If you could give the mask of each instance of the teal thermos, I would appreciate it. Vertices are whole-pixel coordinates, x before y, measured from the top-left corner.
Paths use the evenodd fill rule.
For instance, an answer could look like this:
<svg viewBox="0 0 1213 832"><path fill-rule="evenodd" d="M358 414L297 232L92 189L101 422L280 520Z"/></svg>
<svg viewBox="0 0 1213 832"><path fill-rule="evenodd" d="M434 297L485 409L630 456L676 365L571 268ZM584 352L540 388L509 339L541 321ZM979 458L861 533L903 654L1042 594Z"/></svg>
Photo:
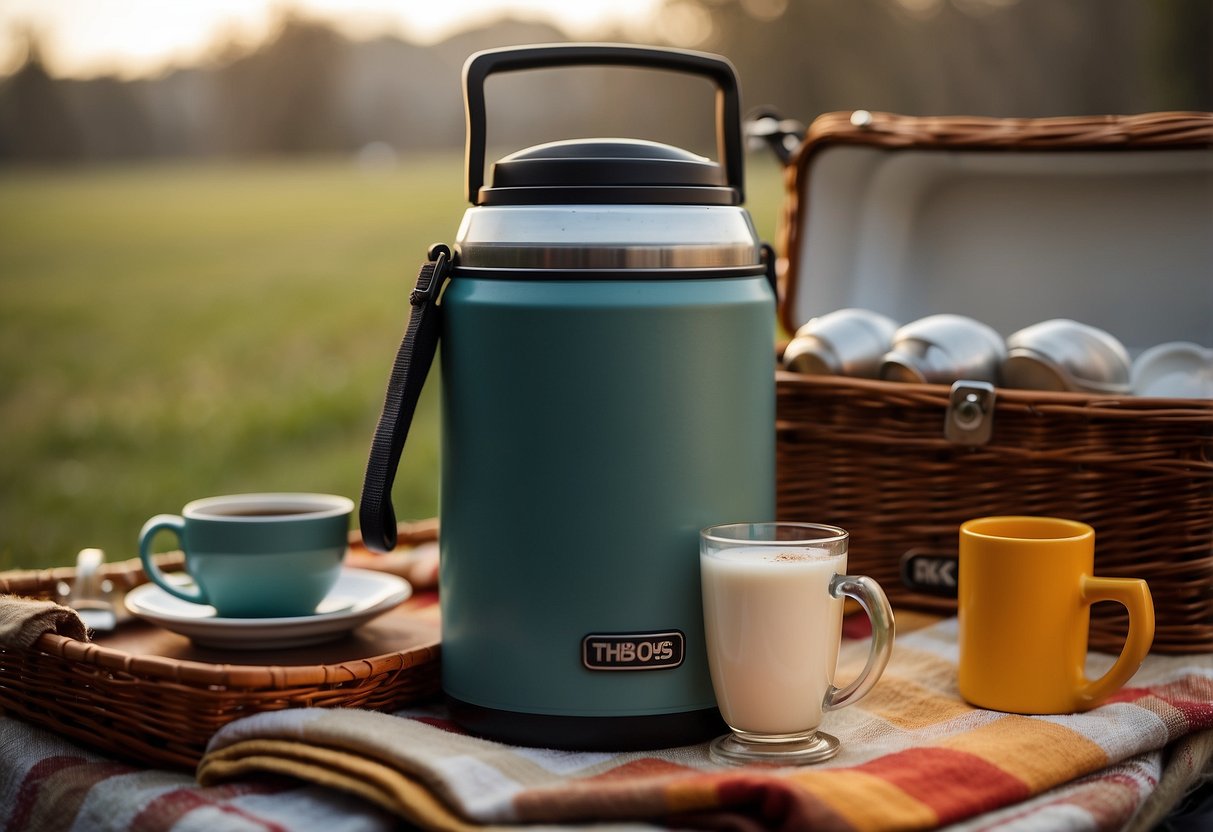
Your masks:
<svg viewBox="0 0 1213 832"><path fill-rule="evenodd" d="M440 519L443 689L455 720L474 733L517 744L583 749L653 748L701 741L722 730L707 667L698 570L698 531L711 524L775 517L774 329L775 309L770 250L761 244L744 207L741 122L736 74L726 59L688 51L598 44L512 48L478 53L463 68L467 119L467 209L450 254L442 250L429 287L441 344L442 436ZM551 142L497 160L485 183L485 78L496 73L579 65L620 65L700 75L716 84L718 163L664 143L614 138ZM379 523L364 488L362 524Z"/></svg>

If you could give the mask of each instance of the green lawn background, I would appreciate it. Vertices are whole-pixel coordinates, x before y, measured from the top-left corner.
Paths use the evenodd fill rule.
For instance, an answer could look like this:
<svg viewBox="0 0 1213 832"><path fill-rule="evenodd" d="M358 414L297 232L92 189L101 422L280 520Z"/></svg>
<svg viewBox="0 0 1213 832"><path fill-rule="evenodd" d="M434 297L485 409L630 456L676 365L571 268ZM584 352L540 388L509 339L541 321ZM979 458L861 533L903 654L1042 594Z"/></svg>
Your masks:
<svg viewBox="0 0 1213 832"><path fill-rule="evenodd" d="M365 170L345 159L143 165L126 167L6 171L0 174L0 570L71 564L79 548L101 546L110 561L134 557L139 526L154 513L176 512L190 499L214 494L274 490L322 491L358 497L366 454L408 308L407 297L429 242L453 240L463 210L461 157L445 154L406 158L396 168ZM398 517L417 520L437 512L438 412L436 367L421 401L394 490ZM772 241L782 193L780 172L770 159L755 157L749 167L748 205L763 238Z"/></svg>

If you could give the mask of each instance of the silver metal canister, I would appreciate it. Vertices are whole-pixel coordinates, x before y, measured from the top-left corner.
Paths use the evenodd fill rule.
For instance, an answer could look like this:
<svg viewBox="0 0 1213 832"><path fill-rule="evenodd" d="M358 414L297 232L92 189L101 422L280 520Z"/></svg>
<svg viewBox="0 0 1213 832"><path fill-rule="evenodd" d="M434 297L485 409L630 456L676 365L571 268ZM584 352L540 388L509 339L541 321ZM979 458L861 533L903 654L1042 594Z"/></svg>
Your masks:
<svg viewBox="0 0 1213 832"><path fill-rule="evenodd" d="M919 383L949 383L961 379L997 383L1000 367L1006 355L1006 348L1002 337L988 325L968 317L947 313L928 316L905 325L895 333L891 349L883 356L879 373L880 379Z"/></svg>
<svg viewBox="0 0 1213 832"><path fill-rule="evenodd" d="M1028 389L1123 394L1130 392L1131 360L1125 347L1111 334L1101 329L1068 319L1051 319L1019 330L1007 338L1007 356L1002 367L1003 386Z"/></svg>
<svg viewBox="0 0 1213 832"><path fill-rule="evenodd" d="M783 363L787 369L809 375L839 375L869 378L877 377L882 357L889 349L898 326L897 322L882 314L862 308L845 308L814 318L799 328L784 352Z"/></svg>
<svg viewBox="0 0 1213 832"><path fill-rule="evenodd" d="M1135 395L1172 398L1213 398L1213 350L1191 342L1169 342L1150 348L1137 357L1132 368L1133 391Z"/></svg>

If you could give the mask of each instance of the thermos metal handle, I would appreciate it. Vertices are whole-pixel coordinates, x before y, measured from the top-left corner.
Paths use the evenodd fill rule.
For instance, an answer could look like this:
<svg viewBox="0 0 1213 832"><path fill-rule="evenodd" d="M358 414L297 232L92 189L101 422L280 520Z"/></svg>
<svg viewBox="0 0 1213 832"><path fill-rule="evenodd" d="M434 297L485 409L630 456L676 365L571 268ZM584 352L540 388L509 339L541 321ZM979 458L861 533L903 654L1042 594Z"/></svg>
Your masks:
<svg viewBox="0 0 1213 832"><path fill-rule="evenodd" d="M717 150L719 161L725 171L728 185L737 190L739 201L744 202L744 186L742 136L738 80L734 67L723 57L688 50L609 44L572 45L558 44L505 48L481 51L471 56L464 65L463 75L464 95L467 124L466 147L466 192L469 203L477 204L485 173L486 115L484 88L487 77L495 73L544 68L591 65L636 67L673 71L706 77L716 84L716 116Z"/></svg>

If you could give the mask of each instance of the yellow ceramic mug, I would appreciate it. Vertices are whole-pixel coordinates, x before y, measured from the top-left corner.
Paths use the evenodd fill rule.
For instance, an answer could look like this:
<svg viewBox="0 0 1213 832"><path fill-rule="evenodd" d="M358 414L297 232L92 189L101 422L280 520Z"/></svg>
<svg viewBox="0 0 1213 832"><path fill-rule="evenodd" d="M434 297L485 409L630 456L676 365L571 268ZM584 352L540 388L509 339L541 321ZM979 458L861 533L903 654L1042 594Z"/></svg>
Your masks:
<svg viewBox="0 0 1213 832"><path fill-rule="evenodd" d="M983 708L1023 714L1053 714L1080 711L1095 707L1130 679L1148 653L1154 636L1154 612L1149 588L1143 579L1094 577L1094 530L1087 523L1048 517L1003 516L969 520L959 528L959 689L968 702ZM1087 654L1090 605L1098 601L1119 601L1130 614L1126 643L1112 667L1100 679L1088 680L1084 671Z"/></svg>

